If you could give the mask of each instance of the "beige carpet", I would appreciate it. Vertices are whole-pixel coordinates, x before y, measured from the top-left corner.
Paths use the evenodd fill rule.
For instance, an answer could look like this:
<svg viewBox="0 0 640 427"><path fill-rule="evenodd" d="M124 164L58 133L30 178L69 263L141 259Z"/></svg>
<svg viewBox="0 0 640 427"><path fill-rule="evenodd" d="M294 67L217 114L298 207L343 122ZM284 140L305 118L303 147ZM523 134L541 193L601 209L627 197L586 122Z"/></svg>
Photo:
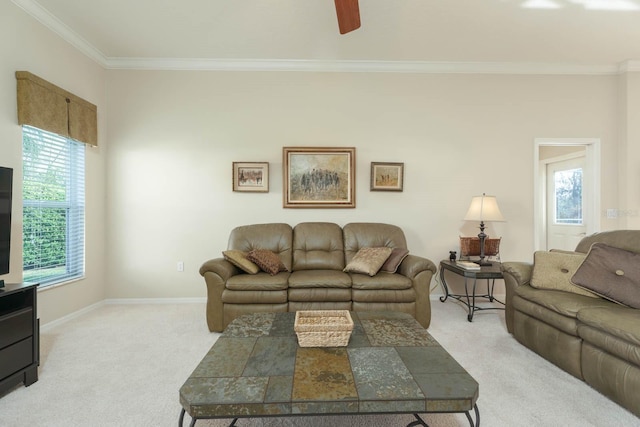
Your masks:
<svg viewBox="0 0 640 427"><path fill-rule="evenodd" d="M17 387L0 398L0 426L176 426L180 410L178 389L218 337L207 330L204 318L204 304L160 304L156 305L105 305L62 324L44 330L41 336L40 380L29 388ZM586 385L520 345L506 331L502 310L477 313L473 323L467 322L465 312L458 302L441 303L434 299L431 333L480 383L479 405L482 426L639 426L640 420ZM413 420L412 415L388 416L305 417L240 420L238 426L302 426L306 427L335 426L405 426ZM464 414L424 415L430 427L469 426ZM231 420L197 421L196 426L227 426Z"/></svg>

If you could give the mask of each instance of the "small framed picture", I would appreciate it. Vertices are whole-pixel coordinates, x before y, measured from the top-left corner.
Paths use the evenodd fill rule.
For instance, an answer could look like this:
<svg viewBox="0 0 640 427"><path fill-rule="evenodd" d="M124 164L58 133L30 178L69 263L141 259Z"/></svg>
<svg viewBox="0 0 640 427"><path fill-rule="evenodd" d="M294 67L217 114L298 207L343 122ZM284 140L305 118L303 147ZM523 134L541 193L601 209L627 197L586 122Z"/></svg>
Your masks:
<svg viewBox="0 0 640 427"><path fill-rule="evenodd" d="M355 147L283 147L283 208L355 208Z"/></svg>
<svg viewBox="0 0 640 427"><path fill-rule="evenodd" d="M233 191L242 192L269 192L269 162L233 162Z"/></svg>
<svg viewBox="0 0 640 427"><path fill-rule="evenodd" d="M372 162L371 165L371 172L370 191L403 191L403 185L404 163Z"/></svg>

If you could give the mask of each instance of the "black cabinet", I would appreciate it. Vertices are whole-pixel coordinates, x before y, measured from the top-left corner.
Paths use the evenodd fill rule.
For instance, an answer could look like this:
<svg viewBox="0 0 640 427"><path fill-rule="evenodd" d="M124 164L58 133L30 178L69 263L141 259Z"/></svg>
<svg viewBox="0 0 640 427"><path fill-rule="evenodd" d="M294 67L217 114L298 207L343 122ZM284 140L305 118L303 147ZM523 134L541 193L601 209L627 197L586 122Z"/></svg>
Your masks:
<svg viewBox="0 0 640 427"><path fill-rule="evenodd" d="M25 284L6 284L4 288L0 288L0 395L17 384L21 382L27 387L38 380L39 350L39 322L37 318L37 284L23 283Z"/></svg>

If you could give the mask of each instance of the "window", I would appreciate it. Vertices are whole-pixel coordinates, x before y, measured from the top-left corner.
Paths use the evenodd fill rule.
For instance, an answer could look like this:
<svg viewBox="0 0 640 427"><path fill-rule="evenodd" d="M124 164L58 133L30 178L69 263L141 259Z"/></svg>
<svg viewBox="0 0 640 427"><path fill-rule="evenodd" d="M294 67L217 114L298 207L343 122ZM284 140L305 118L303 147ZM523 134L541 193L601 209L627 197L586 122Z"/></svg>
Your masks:
<svg viewBox="0 0 640 427"><path fill-rule="evenodd" d="M566 170L555 172L554 177L555 184L556 220L556 224L575 224L582 225L583 221L582 214L582 177L583 175L581 167L576 169Z"/></svg>
<svg viewBox="0 0 640 427"><path fill-rule="evenodd" d="M38 282L42 286L46 286L84 276L84 167L85 147L83 143L29 126L23 126L23 281Z"/></svg>

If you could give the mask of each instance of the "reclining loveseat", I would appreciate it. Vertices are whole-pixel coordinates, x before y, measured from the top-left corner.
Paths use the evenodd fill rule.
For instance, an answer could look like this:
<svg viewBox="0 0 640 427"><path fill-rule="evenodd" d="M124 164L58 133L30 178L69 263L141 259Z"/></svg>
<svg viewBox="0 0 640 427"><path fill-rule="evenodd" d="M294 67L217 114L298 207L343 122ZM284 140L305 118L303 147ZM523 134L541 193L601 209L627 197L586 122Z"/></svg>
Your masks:
<svg viewBox="0 0 640 427"><path fill-rule="evenodd" d="M640 230L618 230L597 233L581 239L574 252L558 251L539 251L534 254L534 263L504 262L502 267L506 288L506 322L508 331L522 344L589 385L640 417Z"/></svg>

